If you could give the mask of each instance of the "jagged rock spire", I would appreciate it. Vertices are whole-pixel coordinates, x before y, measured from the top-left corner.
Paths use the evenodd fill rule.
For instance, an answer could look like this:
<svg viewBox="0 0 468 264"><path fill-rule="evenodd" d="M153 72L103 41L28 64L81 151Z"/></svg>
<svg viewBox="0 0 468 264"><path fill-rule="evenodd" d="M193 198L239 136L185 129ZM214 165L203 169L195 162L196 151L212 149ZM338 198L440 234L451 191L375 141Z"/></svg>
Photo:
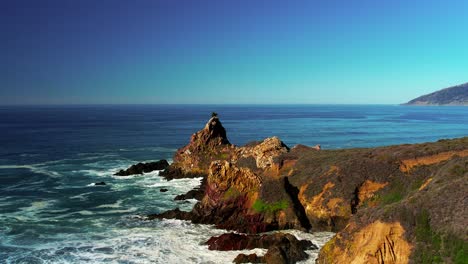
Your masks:
<svg viewBox="0 0 468 264"><path fill-rule="evenodd" d="M191 137L190 143L184 147L178 150L174 158L174 162L180 163L180 166L186 170L193 168L205 167L209 166L209 162L203 162L205 159L210 160L209 156L219 152L222 148L232 146L227 138L226 131L218 117L214 114L206 124L203 129L193 134Z"/></svg>
<svg viewBox="0 0 468 264"><path fill-rule="evenodd" d="M228 141L225 128L222 126L221 122L217 116L214 116L206 123L205 128L192 135L191 144L194 143L202 144L206 146L215 146L229 144L231 143Z"/></svg>

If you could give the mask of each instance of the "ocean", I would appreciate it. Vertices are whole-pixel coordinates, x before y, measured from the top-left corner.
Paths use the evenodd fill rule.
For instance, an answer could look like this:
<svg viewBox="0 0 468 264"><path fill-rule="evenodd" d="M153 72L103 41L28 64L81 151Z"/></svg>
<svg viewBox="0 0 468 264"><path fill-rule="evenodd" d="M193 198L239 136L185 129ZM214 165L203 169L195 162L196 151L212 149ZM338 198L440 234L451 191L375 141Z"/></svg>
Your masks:
<svg viewBox="0 0 468 264"><path fill-rule="evenodd" d="M191 134L201 129L213 112L217 112L226 130L231 143L238 145L276 135L291 147L296 144L314 145L319 144L325 149L384 146L396 144L425 142L468 135L468 107L447 107L380 105L92 105L87 106L0 106L0 263L230 263L240 251L227 252L209 251L203 243L210 237L225 232L208 225L196 225L186 221L172 220L145 221L144 215L161 212L178 207L182 210L190 210L197 201L173 201L175 196L186 192L200 184L200 179L162 180L157 171L140 176L118 177L112 174L137 162L165 159L170 161L176 149L187 144ZM307 233L290 230L300 238L306 238L322 246L333 234L325 232ZM318 251L309 251L312 256L306 263L312 263ZM105 181L105 186L97 186L92 183ZM241 252L266 252L259 249ZM167 188L168 192L160 192L160 188Z"/></svg>

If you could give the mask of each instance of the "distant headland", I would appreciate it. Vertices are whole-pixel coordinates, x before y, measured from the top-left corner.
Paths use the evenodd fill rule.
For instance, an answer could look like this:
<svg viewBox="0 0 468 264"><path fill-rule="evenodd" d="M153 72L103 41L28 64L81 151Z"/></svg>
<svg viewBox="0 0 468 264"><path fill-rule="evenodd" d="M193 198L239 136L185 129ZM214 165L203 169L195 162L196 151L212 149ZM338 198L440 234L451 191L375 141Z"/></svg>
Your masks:
<svg viewBox="0 0 468 264"><path fill-rule="evenodd" d="M425 95L421 96L410 101L403 105L459 105L468 106L468 82L463 84L447 88Z"/></svg>

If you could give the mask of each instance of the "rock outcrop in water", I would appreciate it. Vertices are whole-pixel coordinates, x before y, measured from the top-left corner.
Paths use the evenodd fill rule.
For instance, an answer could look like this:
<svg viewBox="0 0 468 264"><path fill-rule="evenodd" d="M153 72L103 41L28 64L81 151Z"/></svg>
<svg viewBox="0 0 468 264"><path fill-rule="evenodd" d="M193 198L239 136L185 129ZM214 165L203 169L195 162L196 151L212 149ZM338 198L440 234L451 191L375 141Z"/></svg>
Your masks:
<svg viewBox="0 0 468 264"><path fill-rule="evenodd" d="M455 262L466 259L467 233L466 211L468 186L468 137L431 143L363 149L321 150L300 145L290 149L279 139L274 137L240 147L230 144L219 120L216 116L210 120L204 129L193 135L189 144L177 152L173 164L166 169L165 175L175 175L179 177L198 175L205 178L202 198L190 212L172 210L149 218L178 218L200 223L214 224L218 227L250 234L291 228L304 230L337 232L336 236L321 249L318 263L423 263L433 258L442 262ZM237 261L253 259L269 262L268 255L285 253L279 249L272 249L272 253L265 256L239 256ZM284 259L277 263L289 263Z"/></svg>
<svg viewBox="0 0 468 264"><path fill-rule="evenodd" d="M231 250L241 250L259 248L268 249L267 253L263 256L251 255L246 255L242 254L238 255L234 261L236 263L245 263L249 262L257 263L261 263L265 262L270 263L294 263L309 258L305 250L313 248L317 250L317 247L307 240L299 240L294 236L290 234L278 233L262 235L249 235L232 233L228 233L217 237L212 237L205 243L209 245L209 250L218 250L222 251Z"/></svg>
<svg viewBox="0 0 468 264"><path fill-rule="evenodd" d="M169 163L165 160L158 160L160 161L145 163L140 163L133 165L127 169L125 170L121 170L118 172L113 175L120 176L127 176L141 174L151 172L157 170L165 170L169 165Z"/></svg>

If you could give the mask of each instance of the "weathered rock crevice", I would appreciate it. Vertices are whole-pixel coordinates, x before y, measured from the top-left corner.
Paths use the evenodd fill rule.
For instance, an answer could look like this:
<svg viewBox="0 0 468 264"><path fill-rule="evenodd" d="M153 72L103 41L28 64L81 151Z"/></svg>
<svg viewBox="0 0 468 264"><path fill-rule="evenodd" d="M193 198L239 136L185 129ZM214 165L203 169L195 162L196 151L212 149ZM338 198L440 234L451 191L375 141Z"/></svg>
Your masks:
<svg viewBox="0 0 468 264"><path fill-rule="evenodd" d="M359 197L359 187L356 187L353 193L353 198L351 200L350 205L351 209L351 213L354 214L357 212L357 208L360 202Z"/></svg>
<svg viewBox="0 0 468 264"><path fill-rule="evenodd" d="M293 204L294 211L301 225L305 230L309 231L312 227L310 222L306 214L305 208L302 204L299 199L299 189L291 184L289 181L288 177L284 177L283 179L284 183L284 187L291 200Z"/></svg>

